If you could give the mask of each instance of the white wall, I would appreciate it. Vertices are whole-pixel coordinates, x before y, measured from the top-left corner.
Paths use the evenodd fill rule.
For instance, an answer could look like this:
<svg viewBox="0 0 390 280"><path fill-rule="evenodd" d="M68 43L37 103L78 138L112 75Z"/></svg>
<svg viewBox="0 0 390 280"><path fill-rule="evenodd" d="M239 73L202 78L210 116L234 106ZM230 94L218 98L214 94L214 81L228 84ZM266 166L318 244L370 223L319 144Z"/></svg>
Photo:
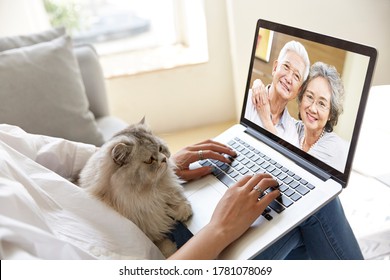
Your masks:
<svg viewBox="0 0 390 280"><path fill-rule="evenodd" d="M231 61L227 23L226 0L220 0L206 1L205 5L209 51L209 61L203 64L184 67L107 80L107 85L111 110L114 114L130 123L138 122L144 115L154 131L164 133L202 125L229 121L235 118L234 88L232 78Z"/></svg>
<svg viewBox="0 0 390 280"><path fill-rule="evenodd" d="M255 25L258 18L279 22L322 33L373 46L377 49L379 54L373 80L373 85L390 84L390 78L388 67L390 60L390 0L329 0L325 1L319 0L280 0L276 1L266 0L227 0L227 4L229 16L230 38L232 53L237 116L241 106L247 75Z"/></svg>

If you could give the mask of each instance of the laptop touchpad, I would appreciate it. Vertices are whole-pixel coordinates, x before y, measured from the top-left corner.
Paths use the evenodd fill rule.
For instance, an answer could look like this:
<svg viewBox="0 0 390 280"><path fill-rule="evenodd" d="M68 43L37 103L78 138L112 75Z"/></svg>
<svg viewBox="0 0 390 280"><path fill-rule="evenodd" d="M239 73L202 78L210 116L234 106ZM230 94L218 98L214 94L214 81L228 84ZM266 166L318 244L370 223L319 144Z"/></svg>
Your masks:
<svg viewBox="0 0 390 280"><path fill-rule="evenodd" d="M186 198L190 201L192 207L193 213L192 217L186 222L188 228L194 235L207 224L210 220L213 212L215 208L222 196L222 194L214 188L212 184L206 184L195 192Z"/></svg>

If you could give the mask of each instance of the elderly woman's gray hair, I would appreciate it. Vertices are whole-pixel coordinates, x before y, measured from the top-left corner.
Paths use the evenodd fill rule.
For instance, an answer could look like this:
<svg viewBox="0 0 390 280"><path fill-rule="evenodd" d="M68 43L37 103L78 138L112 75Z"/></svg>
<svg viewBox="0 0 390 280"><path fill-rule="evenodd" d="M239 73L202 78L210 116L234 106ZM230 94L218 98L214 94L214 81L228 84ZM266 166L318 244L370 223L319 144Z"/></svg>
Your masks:
<svg viewBox="0 0 390 280"><path fill-rule="evenodd" d="M303 95L306 90L308 84L314 79L318 77L323 77L328 81L331 92L331 95L329 119L325 126L325 131L332 132L335 125L337 125L339 116L342 114L343 110L344 92L344 88L343 83L339 74L334 66L326 64L322 62L316 62L311 66L309 76L303 85L298 95L298 106L300 106L302 101ZM301 118L300 114L299 116L300 120Z"/></svg>

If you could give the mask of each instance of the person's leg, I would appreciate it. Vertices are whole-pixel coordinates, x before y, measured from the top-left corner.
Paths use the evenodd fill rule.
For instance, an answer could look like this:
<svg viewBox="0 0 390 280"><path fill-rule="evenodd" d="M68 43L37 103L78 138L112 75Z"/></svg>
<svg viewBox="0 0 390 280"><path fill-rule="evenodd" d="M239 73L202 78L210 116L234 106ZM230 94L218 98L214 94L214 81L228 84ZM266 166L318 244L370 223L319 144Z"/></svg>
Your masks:
<svg viewBox="0 0 390 280"><path fill-rule="evenodd" d="M310 258L307 251L306 247L304 244L296 248L289 253L286 257L285 260L309 260Z"/></svg>
<svg viewBox="0 0 390 280"><path fill-rule="evenodd" d="M299 227L296 227L278 240L273 244L254 258L256 260L282 260L286 258L291 252L303 245L303 238L301 233ZM304 254L300 256L297 255L296 258L305 259L306 255Z"/></svg>
<svg viewBox="0 0 390 280"><path fill-rule="evenodd" d="M301 224L257 256L255 259L345 259L349 260L356 259L363 259L359 246L353 232L346 218L341 204L339 199L335 198Z"/></svg>
<svg viewBox="0 0 390 280"><path fill-rule="evenodd" d="M339 198L337 197L330 202L313 215L299 226L300 230L302 234L306 250L311 259L342 259L340 260L364 259L361 251L353 232L345 215Z"/></svg>

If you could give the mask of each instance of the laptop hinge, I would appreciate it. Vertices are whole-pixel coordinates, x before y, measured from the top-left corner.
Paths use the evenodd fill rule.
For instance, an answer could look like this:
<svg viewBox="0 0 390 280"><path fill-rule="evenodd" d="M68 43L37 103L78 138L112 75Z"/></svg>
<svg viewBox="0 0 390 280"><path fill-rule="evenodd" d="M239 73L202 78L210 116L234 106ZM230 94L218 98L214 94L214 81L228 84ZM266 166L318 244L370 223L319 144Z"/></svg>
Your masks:
<svg viewBox="0 0 390 280"><path fill-rule="evenodd" d="M324 181L325 181L331 178L331 176L327 173L312 164L303 158L295 154L285 147L273 141L272 140L253 129L249 127L247 127L245 131L248 134L266 144L272 148L275 149L282 154L293 161L298 165L305 169L310 171L310 172Z"/></svg>

